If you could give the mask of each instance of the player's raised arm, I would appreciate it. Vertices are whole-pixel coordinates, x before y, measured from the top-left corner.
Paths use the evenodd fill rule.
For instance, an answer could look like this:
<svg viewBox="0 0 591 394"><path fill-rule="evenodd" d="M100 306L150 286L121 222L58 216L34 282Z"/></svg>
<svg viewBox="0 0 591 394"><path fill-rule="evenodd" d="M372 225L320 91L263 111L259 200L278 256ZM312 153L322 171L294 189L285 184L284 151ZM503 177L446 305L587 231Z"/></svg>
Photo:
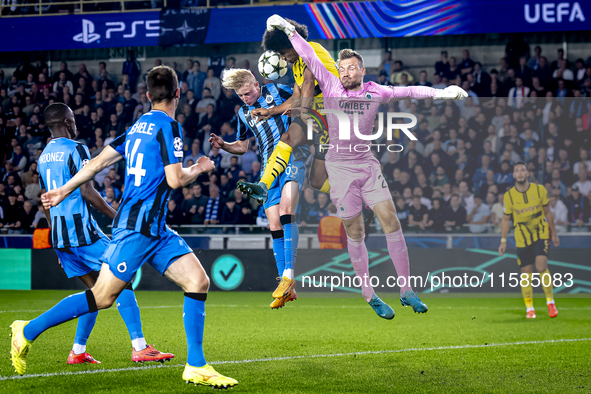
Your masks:
<svg viewBox="0 0 591 394"><path fill-rule="evenodd" d="M228 152L233 154L242 155L249 151L250 140L248 139L242 140L238 139L237 141L230 143L225 142L221 137L211 133L209 141L212 146L216 148L221 149Z"/></svg>
<svg viewBox="0 0 591 394"><path fill-rule="evenodd" d="M380 93L380 95L388 99L402 99L411 98L420 99L429 98L455 100L462 100L469 95L460 87L453 85L443 89L438 89L425 86L397 87L378 85L374 85Z"/></svg>
<svg viewBox="0 0 591 394"><path fill-rule="evenodd" d="M212 170L215 168L215 164L207 156L201 156L194 165L188 168L183 168L181 163L168 164L164 169L167 183L171 188L175 189L186 186L191 183L201 174Z"/></svg>
<svg viewBox="0 0 591 394"><path fill-rule="evenodd" d="M103 150L96 158L92 160L85 166L71 179L67 183L61 187L47 192L42 195L41 199L45 209L47 209L56 206L75 190L85 183L89 181L95 177L95 175L107 167L121 160L123 156L110 146L106 146Z"/></svg>
<svg viewBox="0 0 591 394"><path fill-rule="evenodd" d="M293 46L296 51L304 61L318 82L322 91L328 91L339 83L339 79L327 70L320 59L319 59L314 50L307 41L300 36L295 30L294 26L278 15L273 15L267 19L267 30L271 31L274 29L282 30L286 33Z"/></svg>

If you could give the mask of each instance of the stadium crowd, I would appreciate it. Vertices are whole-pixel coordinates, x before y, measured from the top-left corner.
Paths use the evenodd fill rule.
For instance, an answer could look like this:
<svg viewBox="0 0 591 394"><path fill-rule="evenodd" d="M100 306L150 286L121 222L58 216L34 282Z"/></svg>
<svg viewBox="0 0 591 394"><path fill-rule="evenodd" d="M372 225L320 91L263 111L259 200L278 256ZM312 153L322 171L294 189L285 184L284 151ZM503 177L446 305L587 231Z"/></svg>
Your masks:
<svg viewBox="0 0 591 394"><path fill-rule="evenodd" d="M411 141L403 135L394 141L381 141L377 143L404 145L403 152L376 151L405 231L426 232L500 232L503 193L513 185L512 166L517 161L526 161L533 181L545 185L550 195L550 205L559 231L589 231L591 189L590 128L591 64L579 59L571 65L560 50L556 59L550 63L537 46L534 56L505 56L497 67L487 71L464 50L460 62L443 51L430 77L425 70L416 78L387 52L374 80L381 85L425 85L440 88L453 84L463 87L470 96L463 101L404 100L385 105L382 111L399 111L416 114L419 124L413 131L418 140ZM41 203L36 160L51 137L43 121L43 108L54 102L64 102L72 108L76 117L78 132L76 139L88 146L93 157L151 108L141 67L131 53L121 70L108 70L105 62L100 62L98 74L92 75L82 63L74 74L63 61L59 70L50 75L46 65L21 64L10 77L0 70L0 130L2 149L2 167L0 171L0 226L3 232L16 233L28 232L45 221ZM236 141L237 115L241 102L233 91L222 88L220 78L223 69L237 66L235 58L211 57L207 67L188 58L181 70L175 62L168 64L176 70L181 83L181 95L176 116L184 131L184 166L191 166L201 155L208 155L216 164L216 170L201 176L191 186L172 192L167 222L172 226L184 224L268 225L263 209L253 201L247 201L235 187L238 180L257 181L261 173L257 144L253 142L249 151L242 156L233 156L210 146L207 140L210 133L218 134L227 142ZM297 216L301 226L316 225L322 217L337 212L327 194L316 192L305 184ZM95 179L95 187L109 204L117 210L123 189L124 166L120 163L101 172ZM110 220L94 211L100 225L107 226ZM248 60L238 66L249 68ZM163 63L156 59L155 67Z"/></svg>

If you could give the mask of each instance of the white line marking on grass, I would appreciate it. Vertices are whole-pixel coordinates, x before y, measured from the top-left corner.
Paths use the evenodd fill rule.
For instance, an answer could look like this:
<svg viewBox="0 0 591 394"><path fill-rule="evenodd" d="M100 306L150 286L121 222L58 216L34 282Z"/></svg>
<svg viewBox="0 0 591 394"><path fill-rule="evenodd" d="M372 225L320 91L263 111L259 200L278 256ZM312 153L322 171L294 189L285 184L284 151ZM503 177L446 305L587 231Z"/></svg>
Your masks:
<svg viewBox="0 0 591 394"><path fill-rule="evenodd" d="M338 357L362 355L388 354L392 353L413 352L441 350L450 350L479 348L509 346L559 343L570 342L591 341L591 338L575 338L571 339L564 339L533 341L527 341L507 343L492 343L484 345L469 345L447 346L424 348L413 348L377 351L370 351L343 353L310 355L275 357L259 359L232 360L226 361L215 361L208 363L212 365L242 364L261 362L322 358ZM30 378L79 375L116 372L121 372L143 370L149 370L161 368L172 368L185 366L185 364L170 364L166 365L149 366L108 369L102 369L71 372L61 372L41 374L34 374L19 376L0 376L0 381L25 379Z"/></svg>
<svg viewBox="0 0 591 394"><path fill-rule="evenodd" d="M331 306L313 305L286 305L287 308L306 308L329 309L364 309L368 308L367 306L355 305L335 305ZM430 307L430 309L445 310L455 310L459 309L466 310L520 310L525 309L522 307ZM268 309L268 305L236 305L214 304L206 304L206 307L251 307ZM140 309L161 309L182 308L182 305L174 305L170 306L140 306ZM0 314L5 313L13 313L44 312L48 310L5 310L0 312ZM559 311L591 310L591 307L558 307ZM104 311L117 311L117 308L110 307L112 308L101 310Z"/></svg>

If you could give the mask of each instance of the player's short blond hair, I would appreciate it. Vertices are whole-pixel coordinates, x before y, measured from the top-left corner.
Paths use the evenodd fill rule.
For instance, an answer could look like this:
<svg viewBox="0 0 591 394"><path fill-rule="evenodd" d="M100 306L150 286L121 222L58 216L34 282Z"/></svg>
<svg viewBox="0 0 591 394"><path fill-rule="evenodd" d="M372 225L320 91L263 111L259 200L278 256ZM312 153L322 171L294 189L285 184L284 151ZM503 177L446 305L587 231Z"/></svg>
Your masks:
<svg viewBox="0 0 591 394"><path fill-rule="evenodd" d="M248 84L253 84L257 82L256 79L251 71L246 69L232 68L224 71L222 75L222 86L227 89L231 89L236 91Z"/></svg>
<svg viewBox="0 0 591 394"><path fill-rule="evenodd" d="M363 58L359 53L353 50L349 49L344 49L339 52L338 61L339 65L342 60L353 58L353 57L357 59L359 63L360 68L364 68L364 63Z"/></svg>

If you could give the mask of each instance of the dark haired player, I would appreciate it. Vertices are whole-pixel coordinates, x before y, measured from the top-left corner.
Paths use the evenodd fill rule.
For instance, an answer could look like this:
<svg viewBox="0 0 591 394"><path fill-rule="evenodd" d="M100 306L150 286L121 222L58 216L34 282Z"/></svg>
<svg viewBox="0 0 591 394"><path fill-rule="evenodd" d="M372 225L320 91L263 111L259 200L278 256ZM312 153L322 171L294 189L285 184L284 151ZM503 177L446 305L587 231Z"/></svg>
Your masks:
<svg viewBox="0 0 591 394"><path fill-rule="evenodd" d="M102 198L89 181L71 194L58 206L44 211L52 228L52 243L62 267L69 278L78 277L90 290L95 284L102 264L99 259L109 245L110 241L97 224L88 207L88 203L112 219L116 213ZM41 154L39 160L39 181L42 192L62 186L89 162L90 156L87 146L73 140L76 135L76 126L73 111L64 103L56 103L48 106L43 115L53 138ZM129 282L117 299L117 307L128 329L132 342L132 361L138 362L171 360L175 355L167 353L161 353L146 343L142 330L140 310ZM68 364L90 363L94 364L101 363L86 352L86 343L95 324L98 312L79 316L75 341L67 361Z"/></svg>
<svg viewBox="0 0 591 394"><path fill-rule="evenodd" d="M269 109L262 108L253 110L252 115L261 119L266 119L300 108L306 112L303 116L297 116L292 122L287 132L282 135L280 141L270 156L259 183L239 182L238 187L246 196L251 196L261 203L265 202L268 191L276 178L286 169L291 153L297 147L308 143L306 139L307 126L306 121L310 117L316 124L318 132L314 132L314 159L310 172L310 186L326 194L330 191L330 187L324 163L327 150L320 149L320 145L325 145L329 143L326 119L316 111L324 108L322 91L318 82L306 64L293 47L290 41L284 33L278 30L265 30L262 43L264 50L278 52L288 63L292 63L295 82L292 98L279 105ZM316 42L308 42L329 72L338 77L338 71L334 60L326 49ZM302 38L307 39L308 35L308 27L288 19ZM295 111L291 111L292 115L296 115Z"/></svg>
<svg viewBox="0 0 591 394"><path fill-rule="evenodd" d="M214 169L214 162L203 156L190 168L182 168L183 149L181 125L172 118L177 107L180 93L176 72L168 66L158 66L150 71L147 78L148 96L154 107L151 111L141 116L135 124L103 150L99 156L90 162L62 187L53 189L42 195L42 201L46 209L56 206L83 184L91 180L98 172L122 159L126 160L125 188L122 202L113 222L113 240L100 259L103 263L100 275L93 289L67 297L38 318L29 322L17 321L12 324L12 361L21 375L25 372L27 354L33 340L46 329L77 317L110 307L143 263L147 262L159 272L178 284L184 291L183 319L187 338L188 357L183 376L186 381L220 388L235 386L237 381L217 373L205 360L202 347L205 313L205 302L209 285L209 279L199 261L182 238L165 224L168 201L172 190L193 182L200 174Z"/></svg>
<svg viewBox="0 0 591 394"><path fill-rule="evenodd" d="M536 318L535 311L533 305L533 290L532 286L533 268L534 262L540 277L540 281L544 291L550 318L556 317L558 313L553 296L552 277L548 268L548 254L550 233L552 236L552 241L557 248L560 244L559 238L556 232L553 216L548 205L549 203L547 192L544 186L529 182L529 172L524 162L519 162L514 165L513 176L516 184L504 194L504 214L501 224L501 243L498 250L502 257L506 250L509 225L512 217L515 229L514 233L517 250L517 262L521 269L522 276L527 278L525 287L523 284L524 280L520 279L524 301L527 309L525 318Z"/></svg>

